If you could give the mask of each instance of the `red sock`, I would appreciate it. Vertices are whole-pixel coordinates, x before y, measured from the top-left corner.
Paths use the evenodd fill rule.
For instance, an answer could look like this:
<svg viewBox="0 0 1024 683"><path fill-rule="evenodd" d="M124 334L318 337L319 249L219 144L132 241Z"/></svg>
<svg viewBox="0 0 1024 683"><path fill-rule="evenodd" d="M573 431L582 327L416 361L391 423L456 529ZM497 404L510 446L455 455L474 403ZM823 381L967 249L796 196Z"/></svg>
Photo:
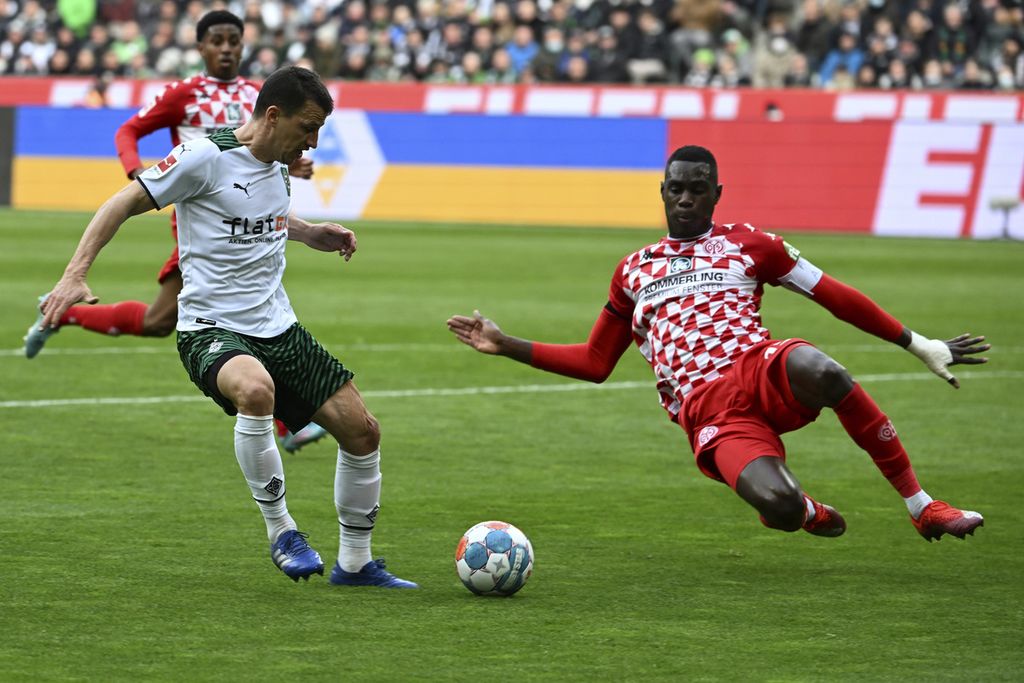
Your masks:
<svg viewBox="0 0 1024 683"><path fill-rule="evenodd" d="M144 315L149 305L138 301L127 301L114 304L102 305L79 305L73 306L61 317L60 325L78 325L89 330L113 336L128 334L138 336L142 335Z"/></svg>
<svg viewBox="0 0 1024 683"><path fill-rule="evenodd" d="M275 418L275 423L277 430L277 437L283 437L287 435L289 431L285 425L281 420Z"/></svg>
<svg viewBox="0 0 1024 683"><path fill-rule="evenodd" d="M854 388L834 409L841 423L856 444L869 453L877 467L897 491L905 498L913 495L921 490L907 454L901 443L891 422L858 383Z"/></svg>

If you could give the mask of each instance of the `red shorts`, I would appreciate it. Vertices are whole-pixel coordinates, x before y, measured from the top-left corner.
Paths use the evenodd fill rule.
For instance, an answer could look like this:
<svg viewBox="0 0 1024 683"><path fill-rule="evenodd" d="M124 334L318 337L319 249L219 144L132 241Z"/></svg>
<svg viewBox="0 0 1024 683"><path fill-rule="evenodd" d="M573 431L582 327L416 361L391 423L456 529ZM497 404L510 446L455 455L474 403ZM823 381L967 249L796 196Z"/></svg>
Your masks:
<svg viewBox="0 0 1024 683"><path fill-rule="evenodd" d="M176 212L172 214L171 223L171 228L175 243L175 247L171 255L167 260L161 269L158 276L158 281L161 285L169 276L175 272L180 272L179 261L179 250L177 244L177 235Z"/></svg>
<svg viewBox="0 0 1024 683"><path fill-rule="evenodd" d="M723 482L734 488L738 477L745 466L758 457L767 456L785 458L785 449L779 435L802 427L815 420L819 412L802 405L793 396L786 372L786 358L794 348L810 344L801 338L759 343L742 354L724 376L695 388L687 397L677 420L687 433L699 468L706 476Z"/></svg>

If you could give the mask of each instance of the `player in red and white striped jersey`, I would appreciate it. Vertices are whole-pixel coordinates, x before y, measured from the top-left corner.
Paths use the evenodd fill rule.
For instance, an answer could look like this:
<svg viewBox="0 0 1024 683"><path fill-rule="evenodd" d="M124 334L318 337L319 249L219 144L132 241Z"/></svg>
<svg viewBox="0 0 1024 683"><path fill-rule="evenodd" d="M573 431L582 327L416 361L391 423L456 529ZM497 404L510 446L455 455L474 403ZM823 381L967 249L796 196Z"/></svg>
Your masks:
<svg viewBox="0 0 1024 683"><path fill-rule="evenodd" d="M120 127L115 136L115 144L122 164L129 179L135 179L144 169L138 150L138 139L168 128L173 146L209 135L219 128L237 128L250 119L259 91L259 85L239 76L242 47L242 21L230 12L218 10L207 13L201 18L196 27L198 48L206 66L203 73L167 85L159 95ZM174 331L177 320L177 298L183 284L178 262L177 245L159 273L160 292L151 305L137 300L101 305L80 305L71 307L59 322L61 326L74 325L103 334L166 337ZM293 436L279 422L278 431L286 450L292 451L327 434L315 424ZM53 332L34 332L30 329L26 341L26 356L33 358ZM312 159L301 158L289 167L290 175L302 178L312 177ZM171 215L171 229L177 244L177 216Z"/></svg>
<svg viewBox="0 0 1024 683"><path fill-rule="evenodd" d="M759 512L765 526L791 532L801 528L820 536L840 536L846 523L836 510L807 496L787 466L780 434L800 428L815 419L823 408L832 408L854 442L869 453L879 470L903 497L916 530L929 541L948 533L962 538L983 524L982 516L932 499L921 487L891 421L840 364L803 339L772 340L758 312L764 285L781 286L804 295L859 329L906 348L954 387L960 387L947 366L987 362L973 355L989 349L983 338L965 334L946 342L926 338L905 327L863 293L824 274L781 238L745 224L716 224L711 218L722 191L713 154L701 147L688 146L676 150L667 162L662 192L669 232L667 237L622 259L614 271L607 303L585 344L559 345L528 341L504 334L495 323L480 315L451 317L447 325L459 340L483 353L503 355L544 370L597 383L605 380L632 341L653 369L662 406L686 431L702 473L727 484Z"/></svg>

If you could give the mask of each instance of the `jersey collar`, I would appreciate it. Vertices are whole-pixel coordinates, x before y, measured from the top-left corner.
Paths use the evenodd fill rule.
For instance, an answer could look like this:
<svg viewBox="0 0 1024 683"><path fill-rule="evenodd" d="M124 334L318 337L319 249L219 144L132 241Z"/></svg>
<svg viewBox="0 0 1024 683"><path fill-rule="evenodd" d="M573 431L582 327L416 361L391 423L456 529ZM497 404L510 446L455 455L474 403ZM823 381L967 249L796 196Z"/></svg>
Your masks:
<svg viewBox="0 0 1024 683"><path fill-rule="evenodd" d="M712 233L716 226L715 222L713 220L707 231L691 238L675 238L667 234L664 240L670 243L694 243L706 238Z"/></svg>
<svg viewBox="0 0 1024 683"><path fill-rule="evenodd" d="M202 70L201 74L204 79L217 83L226 84L233 84L238 83L241 79L240 74L233 79L229 80L225 80L219 79L210 75L206 72Z"/></svg>

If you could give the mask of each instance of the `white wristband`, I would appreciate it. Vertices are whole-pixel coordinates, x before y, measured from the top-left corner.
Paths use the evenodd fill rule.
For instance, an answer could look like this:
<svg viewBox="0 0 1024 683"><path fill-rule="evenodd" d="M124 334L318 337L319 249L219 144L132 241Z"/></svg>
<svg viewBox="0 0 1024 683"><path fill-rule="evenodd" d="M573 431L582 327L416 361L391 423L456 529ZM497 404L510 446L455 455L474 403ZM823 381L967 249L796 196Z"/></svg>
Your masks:
<svg viewBox="0 0 1024 683"><path fill-rule="evenodd" d="M932 372L946 380L951 380L954 376L946 369L953 361L952 353L944 341L933 339L929 339L912 331L910 343L906 349L919 358Z"/></svg>

